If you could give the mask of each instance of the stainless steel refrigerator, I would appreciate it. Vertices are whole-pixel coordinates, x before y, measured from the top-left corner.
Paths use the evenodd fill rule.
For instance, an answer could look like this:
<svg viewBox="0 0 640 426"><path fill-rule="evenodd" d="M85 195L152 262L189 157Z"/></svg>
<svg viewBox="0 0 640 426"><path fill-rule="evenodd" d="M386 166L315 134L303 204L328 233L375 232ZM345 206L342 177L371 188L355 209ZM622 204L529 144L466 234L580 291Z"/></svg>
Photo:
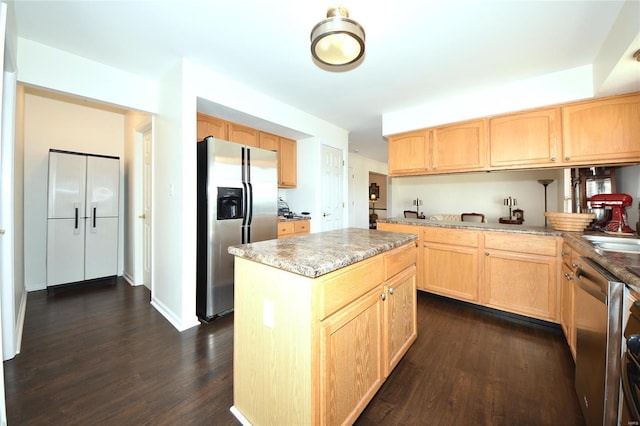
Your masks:
<svg viewBox="0 0 640 426"><path fill-rule="evenodd" d="M208 137L197 144L197 196L196 313L201 320L207 322L233 310L234 257L227 252L229 246L277 238L277 153Z"/></svg>

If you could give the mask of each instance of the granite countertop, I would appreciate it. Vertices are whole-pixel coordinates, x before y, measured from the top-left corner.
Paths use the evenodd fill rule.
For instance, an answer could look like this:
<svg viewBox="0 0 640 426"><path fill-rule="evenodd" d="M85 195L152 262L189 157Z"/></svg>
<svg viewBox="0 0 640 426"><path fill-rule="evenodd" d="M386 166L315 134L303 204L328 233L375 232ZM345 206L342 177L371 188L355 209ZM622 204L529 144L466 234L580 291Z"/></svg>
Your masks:
<svg viewBox="0 0 640 426"><path fill-rule="evenodd" d="M418 226L476 230L531 234L557 236L561 236L563 232L554 230L550 228L539 226L529 226L512 224L490 223L452 221L401 218L389 218L387 219L379 219L377 223L384 223L410 225Z"/></svg>
<svg viewBox="0 0 640 426"><path fill-rule="evenodd" d="M566 241L583 252L591 259L622 281L635 291L640 293L640 277L629 270L628 267L635 268L640 268L640 254L605 251L595 248L588 242L580 237L582 235L589 234L598 235L602 235L602 232L593 231L589 232L563 232L562 235ZM625 237L629 239L634 237Z"/></svg>
<svg viewBox="0 0 640 426"><path fill-rule="evenodd" d="M315 278L374 256L417 239L417 235L355 228L346 228L337 230L305 235L283 239L276 239L229 247L228 252L233 255L308 277Z"/></svg>

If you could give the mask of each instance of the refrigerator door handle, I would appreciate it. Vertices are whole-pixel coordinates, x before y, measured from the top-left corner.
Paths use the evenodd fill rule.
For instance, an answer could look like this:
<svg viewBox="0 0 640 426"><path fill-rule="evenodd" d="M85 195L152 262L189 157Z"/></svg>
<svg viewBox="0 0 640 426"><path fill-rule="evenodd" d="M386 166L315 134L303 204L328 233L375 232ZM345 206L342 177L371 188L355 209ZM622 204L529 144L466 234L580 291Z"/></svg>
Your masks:
<svg viewBox="0 0 640 426"><path fill-rule="evenodd" d="M93 225L92 227L95 231L96 225L96 214L97 208L94 204L93 209Z"/></svg>
<svg viewBox="0 0 640 426"><path fill-rule="evenodd" d="M247 183L249 190L249 197L248 220L247 222L249 226L252 224L253 212L253 188L251 182Z"/></svg>

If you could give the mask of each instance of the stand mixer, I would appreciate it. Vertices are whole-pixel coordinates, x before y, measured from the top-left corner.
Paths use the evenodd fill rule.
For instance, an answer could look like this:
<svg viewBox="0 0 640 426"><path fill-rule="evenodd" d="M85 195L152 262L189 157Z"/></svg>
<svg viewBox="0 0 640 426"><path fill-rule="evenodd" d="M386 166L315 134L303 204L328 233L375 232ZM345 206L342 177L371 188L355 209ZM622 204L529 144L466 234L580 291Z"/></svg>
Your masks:
<svg viewBox="0 0 640 426"><path fill-rule="evenodd" d="M607 215L593 226L603 231L611 233L633 234L634 230L628 226L625 208L631 206L633 201L631 195L621 193L615 194L598 194L591 197L588 200L592 209L602 208L611 210L611 216Z"/></svg>

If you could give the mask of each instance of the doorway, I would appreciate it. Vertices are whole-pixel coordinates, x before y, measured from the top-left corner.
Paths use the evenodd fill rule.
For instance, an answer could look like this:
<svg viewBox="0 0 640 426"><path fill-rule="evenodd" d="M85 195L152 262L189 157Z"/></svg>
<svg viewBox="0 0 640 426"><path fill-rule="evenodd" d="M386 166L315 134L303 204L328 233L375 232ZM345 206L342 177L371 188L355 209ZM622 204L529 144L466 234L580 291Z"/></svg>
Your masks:
<svg viewBox="0 0 640 426"><path fill-rule="evenodd" d="M322 231L327 231L343 228L343 212L344 206L342 197L343 191L343 179L344 163L342 150L331 147L326 145L322 145L322 207L323 211L322 224Z"/></svg>
<svg viewBox="0 0 640 426"><path fill-rule="evenodd" d="M386 175L374 172L369 172L369 187L368 191L369 211L369 229L377 229L376 221L379 219L383 219L387 218L387 177Z"/></svg>
<svg viewBox="0 0 640 426"><path fill-rule="evenodd" d="M135 230L136 240L135 247L136 269L138 272L136 275L136 283L141 283L151 291L152 287L151 271L152 247L152 214L151 210L152 202L152 127L151 123L147 123L136 130L136 185L136 191L135 202L137 215Z"/></svg>

